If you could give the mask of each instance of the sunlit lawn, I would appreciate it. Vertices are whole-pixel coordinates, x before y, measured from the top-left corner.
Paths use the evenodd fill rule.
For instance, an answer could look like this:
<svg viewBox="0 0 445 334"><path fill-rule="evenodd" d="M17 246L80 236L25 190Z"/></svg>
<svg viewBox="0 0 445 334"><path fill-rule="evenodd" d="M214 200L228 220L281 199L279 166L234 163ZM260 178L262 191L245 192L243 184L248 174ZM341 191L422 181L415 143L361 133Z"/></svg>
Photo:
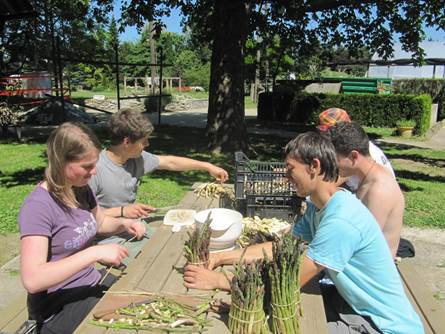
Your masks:
<svg viewBox="0 0 445 334"><path fill-rule="evenodd" d="M413 226L445 228L445 152L429 150L394 144L382 144L381 148L387 153L395 169L398 179L406 198L405 224ZM29 139L26 143L16 143L9 141L0 141L0 233L17 232L17 215L21 204L26 196L42 178L45 165L45 138ZM229 154L225 155L213 156L207 153L205 135L201 129L162 126L156 130L150 143L150 151L156 154L172 154L191 157L202 160L209 160L227 169L233 179L233 155ZM157 171L143 178L137 198L158 208L177 204L193 183L210 181L210 177L205 172L195 172L179 173ZM261 160L278 161L282 160L282 149L288 140L275 136L249 135L252 146Z"/></svg>

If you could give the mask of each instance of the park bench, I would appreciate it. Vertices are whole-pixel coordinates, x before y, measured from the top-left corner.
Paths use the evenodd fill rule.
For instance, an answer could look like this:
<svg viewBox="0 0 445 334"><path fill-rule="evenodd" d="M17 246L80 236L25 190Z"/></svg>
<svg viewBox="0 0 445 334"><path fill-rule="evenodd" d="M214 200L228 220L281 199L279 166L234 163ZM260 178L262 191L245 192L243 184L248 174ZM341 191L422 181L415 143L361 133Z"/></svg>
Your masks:
<svg viewBox="0 0 445 334"><path fill-rule="evenodd" d="M4 309L0 311L0 332L11 333L15 333L20 327L28 318L28 315L26 302L27 296L25 292L24 292L14 300L9 306Z"/></svg>

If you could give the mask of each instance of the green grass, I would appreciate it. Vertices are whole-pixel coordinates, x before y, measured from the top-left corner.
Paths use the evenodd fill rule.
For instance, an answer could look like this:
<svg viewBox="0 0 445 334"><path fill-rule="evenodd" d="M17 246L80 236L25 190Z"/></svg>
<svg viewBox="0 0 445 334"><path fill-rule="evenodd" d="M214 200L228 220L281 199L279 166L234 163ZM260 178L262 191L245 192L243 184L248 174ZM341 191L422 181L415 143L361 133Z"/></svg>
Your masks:
<svg viewBox="0 0 445 334"><path fill-rule="evenodd" d="M408 145L384 143L380 145L391 160L406 199L405 224L411 226L445 228L445 165L445 151L438 151L416 148ZM27 138L27 142L18 144L10 141L0 141L0 234L9 234L17 231L17 215L23 200L42 178L46 163L44 138L37 139ZM208 160L227 169L233 183L234 173L233 154L225 154L214 156L207 153L205 135L202 129L184 128L169 126L156 127L150 142L150 151L156 154L171 154L190 157L201 160ZM142 178L138 196L139 201L148 203L156 207L175 206L194 182L210 182L211 178L206 172L187 172L183 173L156 171ZM250 158L261 160L281 161L283 148L288 140L274 136L250 135L250 142L257 155ZM381 136L388 130L371 130ZM103 142L107 143L103 135L99 134Z"/></svg>
<svg viewBox="0 0 445 334"><path fill-rule="evenodd" d="M94 91L90 90L80 90L76 91L72 91L70 96L74 99L89 99L93 97L95 95L103 95L108 98L116 99L117 95L115 90Z"/></svg>
<svg viewBox="0 0 445 334"><path fill-rule="evenodd" d="M16 269L12 269L7 271L10 276L15 277L19 276L20 275L20 271Z"/></svg>
<svg viewBox="0 0 445 334"><path fill-rule="evenodd" d="M406 203L405 218L404 223L409 226L415 226L419 227L426 226L432 227L445 228L445 208L443 204L445 201L445 151L440 151L418 148L409 145L395 144L383 144L379 146L384 149L395 170L399 184L404 192Z"/></svg>
<svg viewBox="0 0 445 334"><path fill-rule="evenodd" d="M439 291L435 293L434 292L433 296L435 299L441 301L441 300L445 300L445 292Z"/></svg>
<svg viewBox="0 0 445 334"><path fill-rule="evenodd" d="M388 137L393 136L394 134L395 129L393 128L380 128L364 127L365 130L369 137L373 139L377 138Z"/></svg>
<svg viewBox="0 0 445 334"><path fill-rule="evenodd" d="M17 226L16 220L22 201L26 196L42 178L46 164L44 153L46 145L37 143L22 144L10 143L0 143L0 233L17 232Z"/></svg>

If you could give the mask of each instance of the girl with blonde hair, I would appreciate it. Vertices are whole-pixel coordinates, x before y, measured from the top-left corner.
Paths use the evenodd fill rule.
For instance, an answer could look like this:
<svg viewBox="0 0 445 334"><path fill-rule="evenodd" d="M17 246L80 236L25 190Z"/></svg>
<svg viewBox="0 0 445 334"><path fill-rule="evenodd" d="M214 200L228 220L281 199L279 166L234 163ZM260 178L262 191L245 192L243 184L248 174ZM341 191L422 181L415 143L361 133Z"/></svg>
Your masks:
<svg viewBox="0 0 445 334"><path fill-rule="evenodd" d="M134 220L105 216L98 205L95 197L88 185L88 181L96 172L96 166L101 146L91 130L82 124L64 123L51 134L47 143L48 165L45 172L45 177L26 198L21 208L18 219L21 239L21 276L23 284L28 293L28 310L31 319L36 320L39 333L72 333L78 325L102 296L103 291L109 287L110 283L100 284L102 274L94 268L94 263L99 262L115 266L119 265L128 254L127 248L117 244L91 245L96 234L112 234L126 231L140 239L145 233L145 226L138 221Z"/></svg>

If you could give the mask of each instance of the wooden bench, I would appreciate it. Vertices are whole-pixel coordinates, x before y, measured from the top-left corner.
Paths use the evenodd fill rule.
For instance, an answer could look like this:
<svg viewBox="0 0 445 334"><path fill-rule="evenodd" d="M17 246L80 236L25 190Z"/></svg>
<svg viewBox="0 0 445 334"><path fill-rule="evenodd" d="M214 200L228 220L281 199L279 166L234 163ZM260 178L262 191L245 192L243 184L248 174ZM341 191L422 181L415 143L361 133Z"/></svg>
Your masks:
<svg viewBox="0 0 445 334"><path fill-rule="evenodd" d="M422 320L426 334L445 334L445 310L442 306L433 296L431 291L426 287L421 275L417 271L412 262L408 259L403 259L401 263L398 264L398 269L403 282L406 293L411 303Z"/></svg>
<svg viewBox="0 0 445 334"><path fill-rule="evenodd" d="M23 293L6 308L0 311L0 332L13 333L28 319L27 305L26 301L27 297L27 293Z"/></svg>

